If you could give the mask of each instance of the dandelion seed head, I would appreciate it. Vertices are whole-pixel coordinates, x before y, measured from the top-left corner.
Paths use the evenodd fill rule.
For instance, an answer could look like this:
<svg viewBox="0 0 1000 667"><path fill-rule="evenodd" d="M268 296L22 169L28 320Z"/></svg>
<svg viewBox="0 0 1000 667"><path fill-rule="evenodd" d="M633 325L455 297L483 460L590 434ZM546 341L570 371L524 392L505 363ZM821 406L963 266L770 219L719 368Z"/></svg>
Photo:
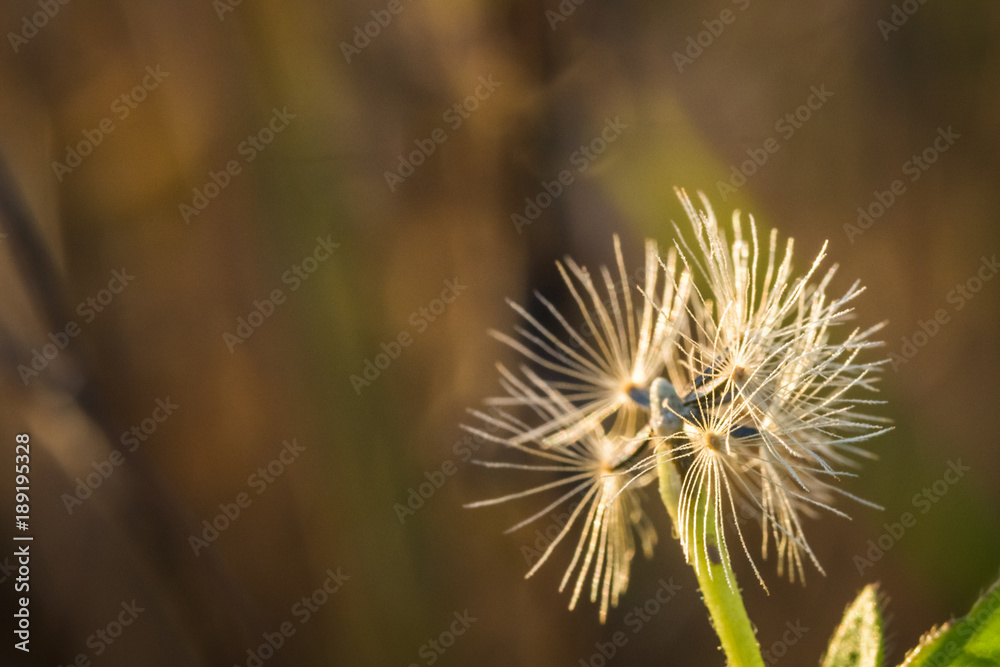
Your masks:
<svg viewBox="0 0 1000 667"><path fill-rule="evenodd" d="M802 273L793 271L793 239L780 243L776 230L761 236L753 218L734 212L728 231L719 225L704 194L699 208L683 190L677 190L691 226L662 257L653 241L647 241L642 281L632 284L618 239L614 237L615 266L592 272L568 258L556 265L577 312L566 316L545 295L535 295L556 326L549 328L522 306L509 302L523 321L512 334L492 333L524 359L516 371L498 364L504 395L487 400L494 413L472 412L495 432L486 437L538 463L483 462L488 466L559 477L513 494L472 505L487 505L547 493L560 495L512 529L524 527L562 505L575 502L570 519L526 575L531 576L571 532L580 531L559 590L570 589L570 609L588 592L602 622L627 589L631 562L639 548L649 557L657 538L644 506L644 488L656 479L657 466L672 461L680 475L676 527L685 558L699 571L723 563L729 578L730 545L738 542L762 587L765 582L751 553L743 523L749 517L759 521L762 559L774 558L779 575L804 581L806 560L823 571L804 534L803 519L828 514L848 516L834 506L840 497L871 505L840 488L867 453L866 442L889 429L885 420L870 414L879 371L885 362L865 360L881 327L847 328L862 287L855 282L840 297L829 293L837 266L822 270L826 245Z"/></svg>
<svg viewBox="0 0 1000 667"><path fill-rule="evenodd" d="M679 336L680 344L667 351L677 356L666 363L687 411L679 413L690 445L675 447L677 453L695 458L686 475L700 475L685 482L688 509L685 518L691 523L681 534L682 543L699 539L695 527L707 512L738 503L751 507L762 523L762 556L766 558L773 539L780 573L804 579L803 558L808 558L822 571L805 537L800 516L812 516L820 509L843 515L831 505L835 496L845 495L836 484L863 452L860 443L885 431L885 424L861 410L878 401L855 399L854 392L874 389L873 381L881 362L860 362L858 353L877 344L870 340L879 327L848 332L842 342L834 342L833 331L851 317L851 302L863 291L855 282L841 298L826 295L836 267L820 274L826 246L800 277L792 269L793 242L789 239L780 254L777 233L771 233L765 250L751 217L748 239L738 213L733 216L731 244L719 227L707 199L701 196L702 208L698 209L682 190L678 192L694 231L694 243L677 242L683 261L708 287L691 291L689 328ZM729 519L757 573L735 515ZM705 503L697 504L697 494L706 494ZM693 552L693 544L685 545L686 554Z"/></svg>

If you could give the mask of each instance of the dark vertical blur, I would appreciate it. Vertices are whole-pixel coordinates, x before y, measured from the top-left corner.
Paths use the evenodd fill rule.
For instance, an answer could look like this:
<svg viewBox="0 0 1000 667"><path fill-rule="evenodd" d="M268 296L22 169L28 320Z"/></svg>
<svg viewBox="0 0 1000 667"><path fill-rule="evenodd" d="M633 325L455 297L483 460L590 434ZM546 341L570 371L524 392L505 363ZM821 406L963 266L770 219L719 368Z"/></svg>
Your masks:
<svg viewBox="0 0 1000 667"><path fill-rule="evenodd" d="M858 277L869 287L857 310L860 324L888 319L886 351L898 355L882 386L896 430L874 443L880 457L845 486L885 507L883 512L845 504L854 521L826 516L806 527L828 576L813 572L806 588L779 581L768 563L770 597L756 587L748 567L738 570L764 648L779 640L790 622L809 629L787 651L786 664L815 664L844 606L865 583L879 579L888 595L896 663L924 629L964 610L997 571L1000 451L992 407L1000 401L996 254L1000 249L997 6L993 3L803 3L473 2L101 2L6 2L0 10L0 155L6 164L0 270L2 379L0 440L13 457L14 433L30 433L32 447L32 661L3 646L15 664L70 664L82 654L96 665L578 665L620 630L629 638L613 660L618 664L719 665L715 639L661 509L650 503L662 535L654 561L637 560L630 592L604 628L588 602L571 613L557 587L570 550L524 582L535 527L501 533L539 506L528 502L472 511L461 504L523 488L518 477L475 468L459 427L465 409L497 391L495 361L517 362L484 332L514 325L504 297L526 302L533 288L564 300L552 262L567 252L590 266L610 261L611 233L620 233L635 263L646 235L668 244L682 213L671 188L704 189L724 220L736 206L795 239L800 270L828 239L841 290ZM683 590L639 631L625 620L670 576ZM885 554L870 547L905 511L918 520ZM6 562L0 575L6 609L14 609L13 577ZM953 464L970 468L955 484L933 487ZM5 501L0 521L13 526L14 505Z"/></svg>

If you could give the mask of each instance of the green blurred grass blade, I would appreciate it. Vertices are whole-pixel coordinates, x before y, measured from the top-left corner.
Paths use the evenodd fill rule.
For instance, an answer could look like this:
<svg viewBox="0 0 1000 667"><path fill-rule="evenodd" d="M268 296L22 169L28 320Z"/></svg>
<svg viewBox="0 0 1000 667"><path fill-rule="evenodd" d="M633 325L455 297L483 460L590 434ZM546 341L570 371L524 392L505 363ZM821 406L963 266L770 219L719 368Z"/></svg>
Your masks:
<svg viewBox="0 0 1000 667"><path fill-rule="evenodd" d="M846 609L843 619L834 634L822 663L822 667L882 667L883 661L882 639L883 633L883 621L877 598L877 590L875 585L867 585L851 605Z"/></svg>
<svg viewBox="0 0 1000 667"><path fill-rule="evenodd" d="M968 615L958 621L947 623L926 633L917 647L910 651L901 667L1000 667L1000 581L997 581L976 603Z"/></svg>

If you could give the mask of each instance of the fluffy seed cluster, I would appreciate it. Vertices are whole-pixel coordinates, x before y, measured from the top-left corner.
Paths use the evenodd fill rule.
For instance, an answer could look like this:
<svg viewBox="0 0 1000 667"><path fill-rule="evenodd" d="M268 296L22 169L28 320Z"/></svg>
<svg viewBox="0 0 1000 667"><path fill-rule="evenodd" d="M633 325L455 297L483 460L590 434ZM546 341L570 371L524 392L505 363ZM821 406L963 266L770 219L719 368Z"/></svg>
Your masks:
<svg viewBox="0 0 1000 667"><path fill-rule="evenodd" d="M483 506L539 494L549 497L536 512L509 530L521 528L568 504L573 506L568 521L527 574L530 578L568 536L580 530L560 591L572 583L571 610L589 582L590 601L598 603L601 622L628 587L630 565L639 544L648 558L657 538L645 508L647 488L663 461L672 461L681 478L677 531L686 559L700 569L716 558L731 562L726 534L735 534L760 583L764 583L748 547L744 524L751 517L761 525L761 556L766 559L773 544L779 575L804 579L804 559L823 571L806 539L801 519L824 510L844 516L832 504L839 494L863 502L838 487L839 478L854 474L857 458L869 456L862 442L888 430L884 422L864 411L880 401L869 399L881 362L859 359L861 351L879 344L871 338L882 326L847 329L853 301L864 290L856 282L838 299L826 295L837 266L820 273L826 246L802 275L793 276L791 238L779 253L776 231L761 245L752 217L748 235L738 211L732 215L731 239L719 226L704 194L698 210L684 191L677 191L692 226L662 257L654 241L646 242L644 266L631 277L627 272L618 238L614 237L615 271L602 267L596 277L570 259L557 264L576 310L567 316L540 293L538 314L509 301L523 321L512 335L490 332L524 358L516 372L498 364L503 396L489 399L490 412L470 410L478 424L465 429L520 453L518 461L485 461L480 464L546 477L538 486L469 506ZM709 533L709 525L718 527L718 556Z"/></svg>

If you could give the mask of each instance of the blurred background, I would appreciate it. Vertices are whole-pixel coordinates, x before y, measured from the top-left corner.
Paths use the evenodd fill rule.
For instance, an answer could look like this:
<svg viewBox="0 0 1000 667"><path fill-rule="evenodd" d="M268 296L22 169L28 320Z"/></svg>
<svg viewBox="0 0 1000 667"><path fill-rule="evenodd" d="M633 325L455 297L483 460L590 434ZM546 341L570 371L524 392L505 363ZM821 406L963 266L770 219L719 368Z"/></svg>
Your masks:
<svg viewBox="0 0 1000 667"><path fill-rule="evenodd" d="M4 645L9 664L192 665L600 665L599 645L623 630L627 639L608 664L718 665L724 661L662 507L649 497L661 539L653 560L636 559L629 592L603 628L588 601L570 613L557 587L571 551L568 542L534 578L523 580L548 519L509 535L502 531L543 506L530 500L471 511L461 505L525 488L522 477L471 465L472 446L459 428L467 410L499 390L494 363L517 360L484 332L515 324L504 297L527 303L534 288L566 304L553 261L567 254L592 267L612 261L612 233L637 269L644 236L668 245L683 214L671 187L705 191L723 221L738 207L795 240L800 271L828 238L840 292L858 277L869 289L857 303L859 323L888 320L883 412L897 428L872 444L878 455L846 488L886 509L843 504L853 521L827 516L805 527L827 576L809 570L807 587L782 581L766 563L769 597L740 558L736 568L763 647L786 665L815 665L844 607L867 582L880 581L888 602L891 665L931 626L963 612L998 573L1000 500L996 406L1000 399L996 255L1000 250L1000 48L996 39L1000 10L995 2L893 3L504 1L244 2L14 2L1 7L0 89L2 352L0 435L12 466L15 433L31 436L31 660ZM633 615L670 578L682 589L637 631ZM6 560L0 574L6 611L14 609L13 572ZM917 520L899 539L878 539L906 511ZM3 526L14 526L12 502L2 504ZM476 455L494 459L497 448L483 444Z"/></svg>

